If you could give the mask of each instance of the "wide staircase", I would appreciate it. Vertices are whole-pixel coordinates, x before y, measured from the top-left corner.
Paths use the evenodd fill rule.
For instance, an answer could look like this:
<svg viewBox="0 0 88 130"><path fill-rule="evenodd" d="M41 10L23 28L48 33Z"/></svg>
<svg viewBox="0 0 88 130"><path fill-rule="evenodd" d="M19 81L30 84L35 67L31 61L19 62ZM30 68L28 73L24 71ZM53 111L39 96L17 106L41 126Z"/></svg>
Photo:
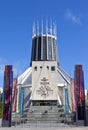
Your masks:
<svg viewBox="0 0 88 130"><path fill-rule="evenodd" d="M67 125L72 124L73 120L72 119L72 114L66 115L64 111L64 107L62 106L57 106L59 107L55 106L30 106L30 108L29 108L25 111L23 115L17 114L18 113L13 114L12 119L12 125L26 125L24 126L29 125L37 125L41 124L39 125L43 124L44 126L44 124L49 125L62 124L63 127L65 123L65 125Z"/></svg>

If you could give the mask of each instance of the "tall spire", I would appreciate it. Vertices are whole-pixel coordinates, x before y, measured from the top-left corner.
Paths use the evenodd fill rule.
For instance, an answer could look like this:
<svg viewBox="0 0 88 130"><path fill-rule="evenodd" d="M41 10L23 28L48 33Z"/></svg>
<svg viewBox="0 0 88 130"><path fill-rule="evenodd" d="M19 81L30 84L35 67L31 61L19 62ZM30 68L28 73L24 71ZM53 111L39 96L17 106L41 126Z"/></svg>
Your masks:
<svg viewBox="0 0 88 130"><path fill-rule="evenodd" d="M37 35L39 35L39 21L37 19Z"/></svg>
<svg viewBox="0 0 88 130"><path fill-rule="evenodd" d="M48 21L46 19L46 34L48 34Z"/></svg>
<svg viewBox="0 0 88 130"><path fill-rule="evenodd" d="M56 25L55 21L51 21L53 20L51 18L49 23L47 19L46 20L45 25L42 19L41 25L40 26L38 19L36 23L34 20L33 27L33 37L38 36L40 34L41 35L45 34L48 35L48 34L52 35L56 37L57 36Z"/></svg>
<svg viewBox="0 0 88 130"><path fill-rule="evenodd" d="M42 21L42 25L41 34L43 34L43 19Z"/></svg>
<svg viewBox="0 0 88 130"><path fill-rule="evenodd" d="M53 25L53 34L56 38L57 33L56 35L56 24L54 20Z"/></svg>
<svg viewBox="0 0 88 130"><path fill-rule="evenodd" d="M34 20L33 29L33 37L36 36L36 25Z"/></svg>
<svg viewBox="0 0 88 130"><path fill-rule="evenodd" d="M51 23L50 28L50 33L52 36L52 20L51 18L50 25Z"/></svg>

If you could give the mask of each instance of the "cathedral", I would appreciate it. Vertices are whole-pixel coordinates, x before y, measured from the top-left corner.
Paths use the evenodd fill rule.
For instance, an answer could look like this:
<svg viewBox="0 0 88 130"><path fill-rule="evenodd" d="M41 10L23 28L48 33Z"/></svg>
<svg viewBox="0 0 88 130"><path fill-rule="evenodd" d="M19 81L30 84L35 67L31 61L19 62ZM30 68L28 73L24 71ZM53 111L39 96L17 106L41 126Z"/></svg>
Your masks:
<svg viewBox="0 0 88 130"><path fill-rule="evenodd" d="M75 118L76 108L75 104L74 85L74 79L71 78L63 69L60 65L58 57L57 40L56 27L55 23L50 22L50 25L47 21L44 25L43 20L41 26L37 23L34 23L33 28L31 56L30 66L16 79L13 80L12 101L12 122L13 124L17 122L24 122L24 124L37 123L42 123L46 124L46 122L51 123L49 124L56 123L75 122Z"/></svg>
<svg viewBox="0 0 88 130"><path fill-rule="evenodd" d="M9 65L5 66L4 77L4 87L3 91L4 91L3 101L2 126L5 127L16 125L22 125L27 126L35 124L42 124L44 125L48 123L49 126L57 124L59 127L60 123L73 125L75 124L82 125L82 126L86 124L85 102L84 85L84 78L83 74L82 65L75 65L74 78L71 78L64 70L61 66L58 58L57 39L56 27L55 23L49 23L46 21L45 25L42 20L42 22L41 27L38 22L33 25L32 45L31 54L31 59L29 67L17 78L13 78L13 74L12 65Z"/></svg>
<svg viewBox="0 0 88 130"><path fill-rule="evenodd" d="M61 67L58 59L57 40L56 30L56 26L53 22L49 28L47 21L45 26L44 26L42 21L42 26L38 26L40 25L34 23L33 27L32 46L31 59L29 68L18 77L17 82L17 95L16 108L16 112L20 112L20 96L20 90L23 89L24 100L22 101L24 102L23 111L24 111L31 106L63 106L64 108L64 112L70 113L72 112L72 108L75 107L74 99L74 95L71 85L72 87L72 79Z"/></svg>

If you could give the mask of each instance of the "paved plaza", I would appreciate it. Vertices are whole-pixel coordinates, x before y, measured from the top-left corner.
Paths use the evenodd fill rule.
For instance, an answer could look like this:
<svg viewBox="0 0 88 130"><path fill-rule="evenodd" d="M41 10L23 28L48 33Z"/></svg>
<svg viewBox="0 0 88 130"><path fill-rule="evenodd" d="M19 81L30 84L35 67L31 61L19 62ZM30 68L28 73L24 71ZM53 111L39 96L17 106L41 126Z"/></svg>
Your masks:
<svg viewBox="0 0 88 130"><path fill-rule="evenodd" d="M18 127L20 128L15 127L17 128L10 127L12 128L7 127L9 128L3 127L5 128L0 128L0 130L62 130L60 129L65 130L88 130L88 127L34 127L24 128Z"/></svg>

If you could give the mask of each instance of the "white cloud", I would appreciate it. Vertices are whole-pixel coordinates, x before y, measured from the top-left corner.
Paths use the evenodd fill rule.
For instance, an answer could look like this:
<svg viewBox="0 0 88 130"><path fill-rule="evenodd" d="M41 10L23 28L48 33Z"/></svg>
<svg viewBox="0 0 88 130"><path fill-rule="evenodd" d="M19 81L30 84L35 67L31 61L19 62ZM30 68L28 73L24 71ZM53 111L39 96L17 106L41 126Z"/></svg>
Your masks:
<svg viewBox="0 0 88 130"><path fill-rule="evenodd" d="M65 13L66 18L76 24L81 24L81 21L80 16L78 16L72 13L70 9L67 9Z"/></svg>

